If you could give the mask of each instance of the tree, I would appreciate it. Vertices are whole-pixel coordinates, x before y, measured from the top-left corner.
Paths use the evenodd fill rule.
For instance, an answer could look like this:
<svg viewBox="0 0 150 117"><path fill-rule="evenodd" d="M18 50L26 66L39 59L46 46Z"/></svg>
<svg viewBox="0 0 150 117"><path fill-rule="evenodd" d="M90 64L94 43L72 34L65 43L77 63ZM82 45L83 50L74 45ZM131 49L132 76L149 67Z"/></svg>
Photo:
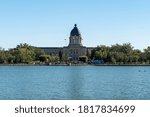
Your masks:
<svg viewBox="0 0 150 117"><path fill-rule="evenodd" d="M21 44L16 46L16 48L10 50L10 52L14 57L15 55L15 61L14 59L15 63L30 63L34 61L35 59L35 55L34 48L29 45L25 43L26 44Z"/></svg>
<svg viewBox="0 0 150 117"><path fill-rule="evenodd" d="M150 47L149 47L143 51L145 52L143 53L139 50L133 48L133 46L129 43L125 43L121 45L119 44L112 45L111 47L106 46L102 45L97 47L97 48L92 51L92 59L101 59L108 63L118 64L139 63L143 63L143 61L147 60L145 59L150 60Z"/></svg>
<svg viewBox="0 0 150 117"><path fill-rule="evenodd" d="M79 61L86 62L88 61L88 57L86 56L80 56L79 59Z"/></svg>
<svg viewBox="0 0 150 117"><path fill-rule="evenodd" d="M95 50L93 50L91 55L92 59L97 59L101 60L108 61L108 56L110 49L109 47L104 45L102 45L98 46Z"/></svg>
<svg viewBox="0 0 150 117"><path fill-rule="evenodd" d="M18 49L21 48L31 48L31 46L29 44L25 43L21 43L15 47Z"/></svg>
<svg viewBox="0 0 150 117"><path fill-rule="evenodd" d="M0 63L6 63L6 59L5 52L4 50L0 49Z"/></svg>
<svg viewBox="0 0 150 117"><path fill-rule="evenodd" d="M150 64L150 46L145 49L144 50L144 54L146 59L146 63Z"/></svg>
<svg viewBox="0 0 150 117"><path fill-rule="evenodd" d="M59 57L58 56L50 55L40 55L39 60L42 62L49 63L50 62L55 63L53 62L58 62L59 61Z"/></svg>
<svg viewBox="0 0 150 117"><path fill-rule="evenodd" d="M43 49L38 48L34 47L33 49L34 49L35 56L35 60L39 60L39 58L41 55L45 55L45 53Z"/></svg>
<svg viewBox="0 0 150 117"><path fill-rule="evenodd" d="M150 59L150 46L148 47L145 49L144 50L145 55L146 53L146 57L149 61Z"/></svg>
<svg viewBox="0 0 150 117"><path fill-rule="evenodd" d="M51 56L49 55L40 55L39 60L42 62L48 63L50 60Z"/></svg>
<svg viewBox="0 0 150 117"><path fill-rule="evenodd" d="M62 53L63 52L59 51L59 60L62 61Z"/></svg>

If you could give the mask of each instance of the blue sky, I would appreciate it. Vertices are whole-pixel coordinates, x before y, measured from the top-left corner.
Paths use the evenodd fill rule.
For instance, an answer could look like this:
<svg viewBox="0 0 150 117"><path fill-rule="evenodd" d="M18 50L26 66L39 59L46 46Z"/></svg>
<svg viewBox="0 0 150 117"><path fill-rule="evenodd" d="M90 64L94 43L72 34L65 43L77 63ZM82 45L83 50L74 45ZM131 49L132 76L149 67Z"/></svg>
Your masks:
<svg viewBox="0 0 150 117"><path fill-rule="evenodd" d="M18 43L27 43L34 46L47 47L60 47L68 45L69 37L71 29L73 28L76 22L80 30L83 38L83 44L86 46L94 47L98 45L107 45L109 46L116 43L122 44L123 43L129 42L136 48L141 49L145 48L150 45L150 0L1 0L0 3L0 46L6 49L15 47ZM63 40L67 38L67 41Z"/></svg>

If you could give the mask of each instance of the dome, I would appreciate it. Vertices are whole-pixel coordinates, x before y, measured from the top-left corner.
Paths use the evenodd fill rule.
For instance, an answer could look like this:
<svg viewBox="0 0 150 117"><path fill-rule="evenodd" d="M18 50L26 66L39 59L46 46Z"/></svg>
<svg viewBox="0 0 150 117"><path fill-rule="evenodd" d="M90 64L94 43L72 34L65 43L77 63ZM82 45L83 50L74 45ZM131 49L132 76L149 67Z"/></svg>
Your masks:
<svg viewBox="0 0 150 117"><path fill-rule="evenodd" d="M78 30L76 23L75 26L72 30L70 34L70 36L81 36L79 29Z"/></svg>

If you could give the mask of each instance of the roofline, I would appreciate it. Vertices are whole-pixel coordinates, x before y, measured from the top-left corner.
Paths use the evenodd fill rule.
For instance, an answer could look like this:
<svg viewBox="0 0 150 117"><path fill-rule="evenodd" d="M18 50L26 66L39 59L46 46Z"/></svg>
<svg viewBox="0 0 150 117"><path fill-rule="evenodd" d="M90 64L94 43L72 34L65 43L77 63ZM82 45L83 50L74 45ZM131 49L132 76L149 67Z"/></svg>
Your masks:
<svg viewBox="0 0 150 117"><path fill-rule="evenodd" d="M46 49L62 49L64 47L39 47L37 48Z"/></svg>

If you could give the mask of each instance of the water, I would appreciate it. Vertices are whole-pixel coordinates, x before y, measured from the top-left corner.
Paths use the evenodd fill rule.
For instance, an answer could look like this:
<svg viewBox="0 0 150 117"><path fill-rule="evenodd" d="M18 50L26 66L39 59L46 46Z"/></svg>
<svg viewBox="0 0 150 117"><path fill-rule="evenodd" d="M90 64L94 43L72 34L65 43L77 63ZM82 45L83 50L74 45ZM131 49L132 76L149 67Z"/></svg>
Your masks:
<svg viewBox="0 0 150 117"><path fill-rule="evenodd" d="M146 67L120 66L64 66L0 66L0 99L13 99L11 100L22 99L40 99L44 100L55 99L112 99L126 100L137 99L150 99L150 67Z"/></svg>

